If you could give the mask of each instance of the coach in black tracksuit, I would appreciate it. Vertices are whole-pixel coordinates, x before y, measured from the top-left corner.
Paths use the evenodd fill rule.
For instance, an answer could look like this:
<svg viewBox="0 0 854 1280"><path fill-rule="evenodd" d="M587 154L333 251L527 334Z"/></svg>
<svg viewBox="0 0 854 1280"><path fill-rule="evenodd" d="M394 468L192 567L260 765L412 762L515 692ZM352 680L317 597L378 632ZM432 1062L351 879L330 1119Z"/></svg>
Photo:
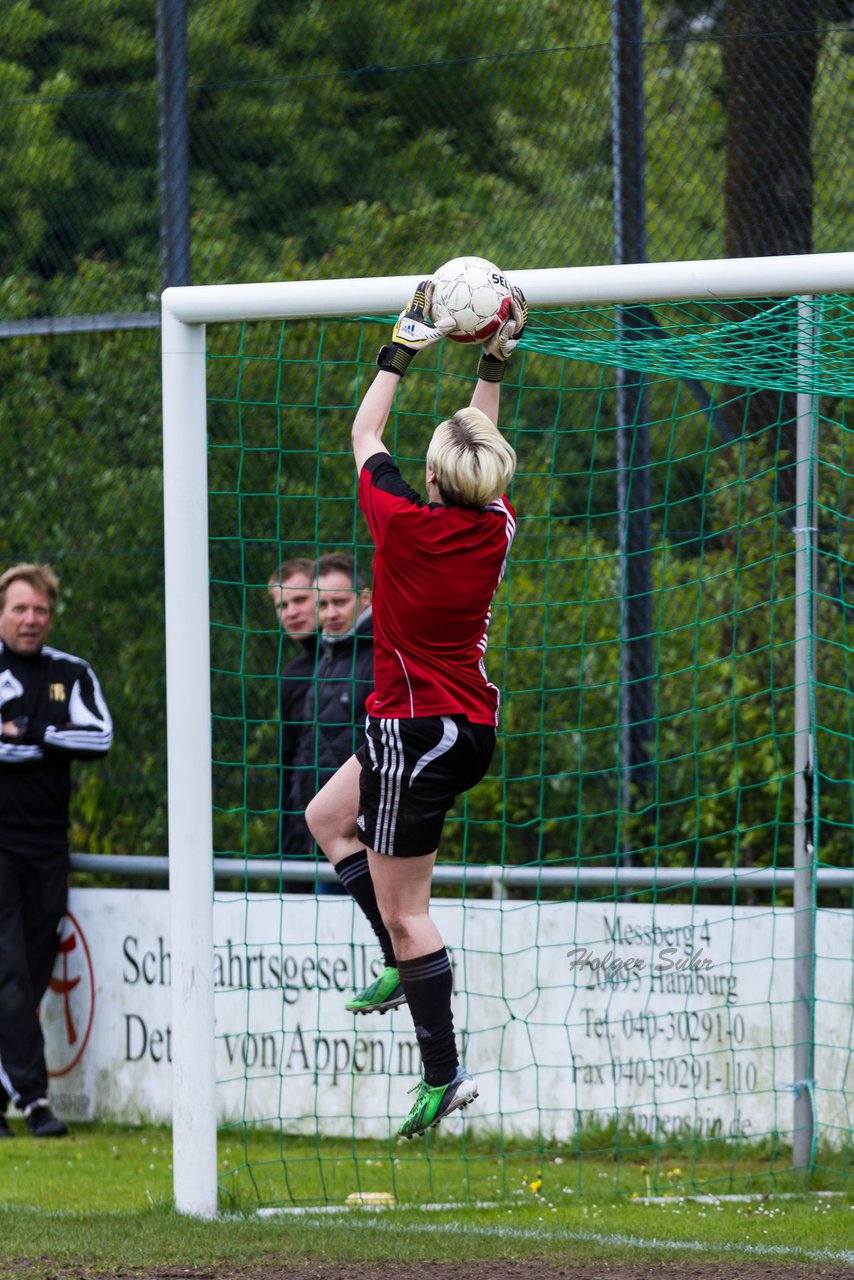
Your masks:
<svg viewBox="0 0 854 1280"><path fill-rule="evenodd" d="M48 565L21 564L0 575L0 807L0 1138L12 1135L4 1114L10 1098L24 1114L28 1130L34 1137L58 1137L68 1131L48 1106L44 1043L37 1011L49 982L59 943L59 927L67 908L68 837L71 759L93 759L105 755L112 742L112 722L95 674L84 660L45 645L58 597L59 581Z"/></svg>

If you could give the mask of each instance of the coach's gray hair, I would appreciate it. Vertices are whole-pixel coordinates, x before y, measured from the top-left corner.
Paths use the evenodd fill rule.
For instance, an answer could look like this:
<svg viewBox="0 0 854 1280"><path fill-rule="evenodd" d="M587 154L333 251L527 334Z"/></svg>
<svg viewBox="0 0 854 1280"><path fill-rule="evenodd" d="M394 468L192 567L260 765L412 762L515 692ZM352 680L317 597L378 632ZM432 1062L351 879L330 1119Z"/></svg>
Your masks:
<svg viewBox="0 0 854 1280"><path fill-rule="evenodd" d="M447 505L482 508L505 492L513 478L516 467L516 453L487 415L478 409L470 407L459 411L451 418L440 423L433 435L426 456L427 467L434 473L441 498Z"/></svg>
<svg viewBox="0 0 854 1280"><path fill-rule="evenodd" d="M59 596L60 580L50 565L45 563L19 563L8 569L0 575L0 611L5 607L8 588L14 581L24 580L35 590L47 598L52 616L55 611Z"/></svg>

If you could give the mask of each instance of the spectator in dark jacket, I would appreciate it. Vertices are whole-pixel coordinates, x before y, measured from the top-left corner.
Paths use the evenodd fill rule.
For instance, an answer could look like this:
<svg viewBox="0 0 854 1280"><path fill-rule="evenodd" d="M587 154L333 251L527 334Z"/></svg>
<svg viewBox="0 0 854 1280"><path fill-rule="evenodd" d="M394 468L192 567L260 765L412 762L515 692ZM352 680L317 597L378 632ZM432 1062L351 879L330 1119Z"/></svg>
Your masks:
<svg viewBox="0 0 854 1280"><path fill-rule="evenodd" d="M318 613L321 633L314 679L310 681L299 719L301 726L293 760L288 809L301 814L316 792L363 743L367 699L373 688L373 641L368 576L357 570L352 556L336 552L321 557L317 566Z"/></svg>
<svg viewBox="0 0 854 1280"><path fill-rule="evenodd" d="M293 788L295 761L299 740L306 727L302 717L307 695L313 680L318 654L318 630L316 574L316 562L305 557L285 560L270 576L268 589L283 632L295 643L297 652L282 669L280 675L280 803L279 852L284 856L302 858L310 856L314 846L303 817L304 804L300 804L298 811L292 810L290 799Z"/></svg>

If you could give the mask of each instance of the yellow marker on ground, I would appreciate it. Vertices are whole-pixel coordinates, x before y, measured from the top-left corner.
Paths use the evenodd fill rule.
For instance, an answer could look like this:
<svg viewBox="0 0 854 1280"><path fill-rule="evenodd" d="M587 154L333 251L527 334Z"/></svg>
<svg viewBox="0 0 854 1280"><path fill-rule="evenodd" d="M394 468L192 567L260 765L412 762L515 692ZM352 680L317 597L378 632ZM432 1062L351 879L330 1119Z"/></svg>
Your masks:
<svg viewBox="0 0 854 1280"><path fill-rule="evenodd" d="M394 1206L396 1202L395 1198L390 1192L382 1191L371 1192L367 1191L363 1192L358 1191L348 1194L345 1204L352 1205L375 1206Z"/></svg>

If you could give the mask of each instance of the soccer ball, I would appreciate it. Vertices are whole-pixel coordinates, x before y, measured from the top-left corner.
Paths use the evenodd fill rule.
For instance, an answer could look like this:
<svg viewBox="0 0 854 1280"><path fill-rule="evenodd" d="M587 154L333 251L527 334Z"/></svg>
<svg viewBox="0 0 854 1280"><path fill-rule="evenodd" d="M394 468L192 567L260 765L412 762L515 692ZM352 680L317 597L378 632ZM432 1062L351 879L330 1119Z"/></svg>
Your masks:
<svg viewBox="0 0 854 1280"><path fill-rule="evenodd" d="M482 342L498 329L507 312L501 313L502 304L510 297L510 289L503 274L493 263L478 257L459 257L443 264L433 275L434 289L431 315L435 324L452 317L455 327L446 334L456 341L465 343Z"/></svg>

